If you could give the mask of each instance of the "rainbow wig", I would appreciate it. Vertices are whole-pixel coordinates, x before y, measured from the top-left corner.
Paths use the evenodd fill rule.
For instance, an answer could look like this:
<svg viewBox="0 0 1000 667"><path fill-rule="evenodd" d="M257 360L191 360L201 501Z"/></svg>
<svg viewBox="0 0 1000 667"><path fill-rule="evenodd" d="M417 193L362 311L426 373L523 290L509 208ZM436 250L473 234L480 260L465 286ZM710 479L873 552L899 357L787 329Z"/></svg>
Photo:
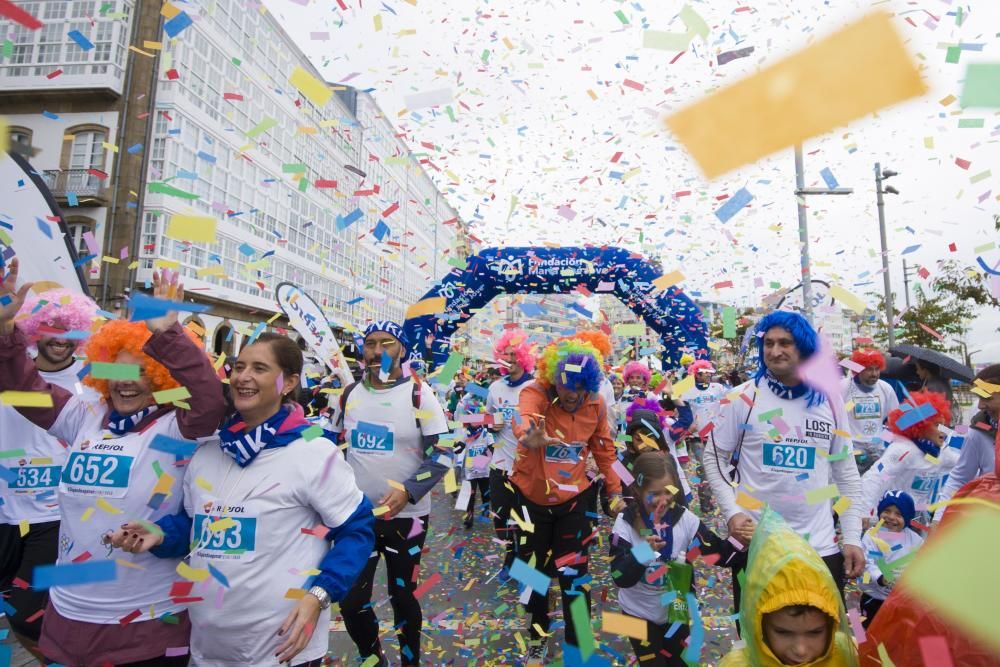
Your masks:
<svg viewBox="0 0 1000 667"><path fill-rule="evenodd" d="M884 355L878 350L871 348L860 348L853 351L851 358L852 361L866 368L873 367L878 367L880 371L886 369L886 361Z"/></svg>
<svg viewBox="0 0 1000 667"><path fill-rule="evenodd" d="M588 343L594 347L603 357L605 360L609 360L613 352L613 348L609 336L604 332L597 330L581 330L574 334L572 338Z"/></svg>
<svg viewBox="0 0 1000 667"><path fill-rule="evenodd" d="M574 339L568 339L551 343L544 349L538 364L539 368L538 379L547 386L556 385L573 388L580 386L592 394L598 391L603 379L602 371L603 357L591 344Z"/></svg>
<svg viewBox="0 0 1000 667"><path fill-rule="evenodd" d="M755 383L759 384L760 380L768 373L764 357L764 336L771 328L778 327L790 332L800 356L800 360L804 361L811 357L819 348L819 338L814 328L802 315L790 311L776 310L762 318L757 324L754 330L757 339L758 355L758 368L755 374ZM826 398L811 386L805 396L809 407L822 404Z"/></svg>
<svg viewBox="0 0 1000 667"><path fill-rule="evenodd" d="M666 431L667 423L667 415L658 401L654 399L640 398L636 398L626 409L626 423L631 424L633 413L639 410L646 410L655 413L658 417L661 429Z"/></svg>
<svg viewBox="0 0 1000 667"><path fill-rule="evenodd" d="M625 366L621 374L627 385L629 376L637 373L643 377L646 384L649 384L651 377L651 371L644 363L637 361L629 361Z"/></svg>
<svg viewBox="0 0 1000 667"><path fill-rule="evenodd" d="M54 333L40 329L58 329L66 331L89 331L98 310L97 304L90 298L80 293L61 288L48 290L36 295L30 294L17 315L17 326L31 342L45 336L59 337Z"/></svg>
<svg viewBox="0 0 1000 667"><path fill-rule="evenodd" d="M494 358L498 360L507 348L513 348L517 362L526 373L530 373L535 369L536 361L536 353L533 344L529 341L526 333L519 329L507 329L494 346ZM506 375L509 369L501 365L500 370L501 374Z"/></svg>
<svg viewBox="0 0 1000 667"><path fill-rule="evenodd" d="M143 352L143 347L153 334L143 322L132 322L120 320L106 322L87 342L85 352L89 362L100 362L115 363L120 352L127 351L141 360L144 374L150 380L153 392L179 387L179 383L172 377L166 368ZM106 399L110 396L108 380L95 378L88 374L82 382L93 388ZM196 334L187 328L183 327L185 333L201 348L203 344Z"/></svg>
<svg viewBox="0 0 1000 667"><path fill-rule="evenodd" d="M912 439L924 437L927 433L936 429L938 425L945 425L951 422L951 409L949 401L945 395L937 392L923 390L911 393L903 405L908 409L897 409L891 412L888 418L888 429L893 433ZM904 428L900 427L898 423L902 416L922 405L929 405L937 412Z"/></svg>

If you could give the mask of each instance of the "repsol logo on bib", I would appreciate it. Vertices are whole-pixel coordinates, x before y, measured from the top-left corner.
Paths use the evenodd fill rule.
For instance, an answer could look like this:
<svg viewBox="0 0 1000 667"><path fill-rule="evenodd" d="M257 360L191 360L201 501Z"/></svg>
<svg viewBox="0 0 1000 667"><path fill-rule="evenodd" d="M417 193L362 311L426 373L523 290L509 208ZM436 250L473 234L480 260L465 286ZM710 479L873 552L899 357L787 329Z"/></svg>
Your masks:
<svg viewBox="0 0 1000 667"><path fill-rule="evenodd" d="M111 444L100 443L93 445L92 450L112 451L124 451L124 446L120 444Z"/></svg>

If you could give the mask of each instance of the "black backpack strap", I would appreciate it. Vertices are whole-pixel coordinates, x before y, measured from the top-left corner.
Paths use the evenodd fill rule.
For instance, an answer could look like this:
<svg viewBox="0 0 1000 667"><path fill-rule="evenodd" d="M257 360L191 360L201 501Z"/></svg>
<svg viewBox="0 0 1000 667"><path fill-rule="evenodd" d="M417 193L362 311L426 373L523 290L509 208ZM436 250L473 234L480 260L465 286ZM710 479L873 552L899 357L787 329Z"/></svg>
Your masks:
<svg viewBox="0 0 1000 667"><path fill-rule="evenodd" d="M418 431L422 432L421 421L419 415L421 400L421 382L418 375L413 375L411 394L411 401L414 411L414 417Z"/></svg>

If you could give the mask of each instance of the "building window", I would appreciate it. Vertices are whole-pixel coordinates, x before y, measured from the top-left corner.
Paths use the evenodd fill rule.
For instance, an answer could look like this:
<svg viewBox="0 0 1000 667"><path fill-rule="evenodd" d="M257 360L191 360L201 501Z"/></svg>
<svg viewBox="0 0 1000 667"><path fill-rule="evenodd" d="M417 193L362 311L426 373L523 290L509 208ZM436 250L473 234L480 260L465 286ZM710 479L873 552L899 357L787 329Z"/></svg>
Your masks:
<svg viewBox="0 0 1000 667"><path fill-rule="evenodd" d="M28 128L17 126L9 126L9 141L11 149L23 155L30 155L32 146L33 131Z"/></svg>
<svg viewBox="0 0 1000 667"><path fill-rule="evenodd" d="M74 249L78 257L84 257L93 254L84 239L84 235L88 232L93 232L96 224L95 220L82 216L72 216L66 218L68 232L68 240L70 244Z"/></svg>

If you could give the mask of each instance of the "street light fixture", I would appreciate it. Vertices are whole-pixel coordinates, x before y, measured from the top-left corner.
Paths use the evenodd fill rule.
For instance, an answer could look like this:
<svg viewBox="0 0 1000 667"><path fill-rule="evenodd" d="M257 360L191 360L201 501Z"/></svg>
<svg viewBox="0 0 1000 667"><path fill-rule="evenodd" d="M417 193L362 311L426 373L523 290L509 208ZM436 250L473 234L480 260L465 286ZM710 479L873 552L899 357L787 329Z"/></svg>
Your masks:
<svg viewBox="0 0 1000 667"><path fill-rule="evenodd" d="M804 197L814 195L848 195L853 193L853 188L805 188L805 182L803 156L801 144L795 144L794 154L797 206L801 252L801 273L803 308L803 313L809 323L813 323L811 284L811 270L809 252L807 213Z"/></svg>
<svg viewBox="0 0 1000 667"><path fill-rule="evenodd" d="M900 194L898 190L892 186L883 186L884 181L899 174L895 171L890 169L882 170L880 163L875 163L876 193L880 235L884 290L884 301L886 317L888 346L893 348L895 341L895 331L894 312L888 261L888 254L884 210L883 194Z"/></svg>

